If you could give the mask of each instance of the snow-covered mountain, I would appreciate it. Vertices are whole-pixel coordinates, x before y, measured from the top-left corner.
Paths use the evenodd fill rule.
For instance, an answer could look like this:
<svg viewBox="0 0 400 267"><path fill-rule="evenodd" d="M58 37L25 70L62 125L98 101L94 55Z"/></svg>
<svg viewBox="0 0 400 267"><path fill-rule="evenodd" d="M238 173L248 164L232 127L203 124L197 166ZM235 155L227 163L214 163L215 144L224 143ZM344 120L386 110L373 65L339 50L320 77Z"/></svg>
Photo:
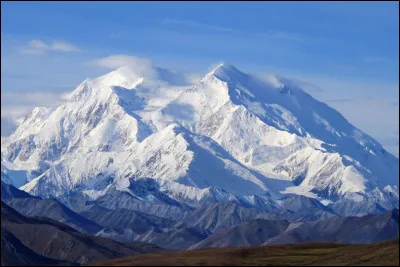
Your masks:
<svg viewBox="0 0 400 267"><path fill-rule="evenodd" d="M316 100L289 79L273 77L266 81L242 72L230 65L221 64L194 84L190 84L178 73L156 67L146 74L140 73L129 67L123 67L98 78L85 80L69 96L69 100L55 109L35 108L9 137L2 139L2 179L34 195L62 198L78 193L90 200L95 200L117 190L127 193L135 199L161 204L197 206L202 203L233 202L249 206L266 205L279 205L274 201L286 194L297 194L315 198L326 203L363 198L371 198L389 207L398 205L399 161L372 138L353 126L339 113L325 104Z"/></svg>

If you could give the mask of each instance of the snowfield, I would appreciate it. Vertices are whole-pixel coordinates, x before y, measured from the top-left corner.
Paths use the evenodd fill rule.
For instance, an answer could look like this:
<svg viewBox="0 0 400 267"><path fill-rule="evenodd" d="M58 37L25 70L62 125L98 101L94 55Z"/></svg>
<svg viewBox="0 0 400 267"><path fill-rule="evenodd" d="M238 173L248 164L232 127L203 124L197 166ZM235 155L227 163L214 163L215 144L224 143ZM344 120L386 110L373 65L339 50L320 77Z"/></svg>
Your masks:
<svg viewBox="0 0 400 267"><path fill-rule="evenodd" d="M180 203L194 207L207 202L237 202L252 206L259 205L260 199L269 205L286 194L296 194L315 198L324 203L370 199L387 207L398 206L399 160L383 148L378 142L352 125L337 111L306 93L295 82L279 77L271 77L266 81L240 71L233 66L221 64L194 84L187 83L179 74L155 66L150 73L135 72L133 68L123 67L98 78L85 80L71 93L65 103L53 110L43 107L35 108L9 137L2 139L1 150L2 157L1 168L2 180L34 195L59 198L80 192L89 200L95 200L117 190L128 194L139 200L163 204Z"/></svg>

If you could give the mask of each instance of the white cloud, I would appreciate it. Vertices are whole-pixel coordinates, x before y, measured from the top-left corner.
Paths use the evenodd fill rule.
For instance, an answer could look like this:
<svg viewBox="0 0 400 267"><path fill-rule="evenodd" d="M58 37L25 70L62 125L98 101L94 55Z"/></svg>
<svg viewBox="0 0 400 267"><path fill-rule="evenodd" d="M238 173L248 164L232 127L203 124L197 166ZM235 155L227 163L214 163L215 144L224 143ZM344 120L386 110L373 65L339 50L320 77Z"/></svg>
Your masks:
<svg viewBox="0 0 400 267"><path fill-rule="evenodd" d="M198 82L204 77L200 74L196 73L191 73L186 76L189 83L193 84Z"/></svg>
<svg viewBox="0 0 400 267"><path fill-rule="evenodd" d="M150 59L144 58L140 58L135 56L127 55L118 55L112 55L94 60L91 64L99 67L113 70L117 69L121 67L128 67L121 70L130 75L135 75L141 77L147 77L146 82L151 82L157 79L160 79L172 85L185 85L192 84L200 79L199 75L192 73L177 71L171 69L163 68L159 66L154 65Z"/></svg>
<svg viewBox="0 0 400 267"><path fill-rule="evenodd" d="M80 51L80 49L74 45L70 43L62 41L53 41L52 46L51 44L51 49L53 50L67 52L71 52L76 51L76 52Z"/></svg>
<svg viewBox="0 0 400 267"><path fill-rule="evenodd" d="M1 115L7 117L11 118L15 120L30 113L34 107L42 106L47 107L51 107L53 108L58 106L65 102L66 97L69 93L38 92L27 93L14 92L1 92Z"/></svg>
<svg viewBox="0 0 400 267"><path fill-rule="evenodd" d="M96 66L108 69L116 69L122 67L129 67L129 69L134 70L134 73L140 76L154 77L156 74L151 60L144 58L140 58L135 56L125 55L111 55L106 57L98 59L93 62L95 66Z"/></svg>
<svg viewBox="0 0 400 267"><path fill-rule="evenodd" d="M8 136L16 130L17 124L16 120L15 120L8 116L3 116L2 114L1 119L1 137Z"/></svg>
<svg viewBox="0 0 400 267"><path fill-rule="evenodd" d="M43 41L39 40L31 40L29 43L29 47L33 49L37 49L42 50L48 49L48 45L46 45Z"/></svg>
<svg viewBox="0 0 400 267"><path fill-rule="evenodd" d="M28 46L21 49L21 52L25 54L44 54L45 52L49 47L43 41L39 40L31 40L28 44Z"/></svg>
<svg viewBox="0 0 400 267"><path fill-rule="evenodd" d="M53 41L50 46L43 41L38 39L36 39L34 40L29 41L28 45L24 47L20 50L21 53L26 54L34 54L38 55L40 54L44 54L48 51L52 51L71 52L77 52L81 51L78 47L70 43L63 41Z"/></svg>
<svg viewBox="0 0 400 267"><path fill-rule="evenodd" d="M59 101L59 100L64 93L42 92L35 92L25 93L17 92L19 93L9 92L4 92L6 93L1 93L2 107L4 103L5 104L13 103L16 104L28 104L30 103L38 105L46 104L50 104L53 102ZM58 105L58 102L57 104L54 105Z"/></svg>
<svg viewBox="0 0 400 267"><path fill-rule="evenodd" d="M1 112L2 116L5 116L13 119L14 120L15 120L23 116L25 116L30 113L35 106L36 105L26 105L14 104L10 104L6 106L1 105Z"/></svg>
<svg viewBox="0 0 400 267"><path fill-rule="evenodd" d="M208 66L210 67L207 68L207 72L211 72L212 71L222 64L228 64L230 63L226 62L219 60L221 61L218 61Z"/></svg>
<svg viewBox="0 0 400 267"><path fill-rule="evenodd" d="M136 67L141 68L147 68L151 66L152 65L151 60L128 55L111 55L106 57L95 60L94 63L97 66L110 69L115 69L119 67L126 66Z"/></svg>
<svg viewBox="0 0 400 267"><path fill-rule="evenodd" d="M303 80L294 78L290 78L290 80L294 82L303 89L307 92L311 94L323 92L324 90L319 86L313 83L308 82ZM271 75L265 75L264 78L269 79Z"/></svg>
<svg viewBox="0 0 400 267"><path fill-rule="evenodd" d="M45 50L40 49L28 48L23 48L19 51L24 54L35 55L40 55L45 54Z"/></svg>
<svg viewBox="0 0 400 267"><path fill-rule="evenodd" d="M69 101L72 92L64 92L66 93L61 93L60 95L60 99L63 100L67 101L68 99Z"/></svg>

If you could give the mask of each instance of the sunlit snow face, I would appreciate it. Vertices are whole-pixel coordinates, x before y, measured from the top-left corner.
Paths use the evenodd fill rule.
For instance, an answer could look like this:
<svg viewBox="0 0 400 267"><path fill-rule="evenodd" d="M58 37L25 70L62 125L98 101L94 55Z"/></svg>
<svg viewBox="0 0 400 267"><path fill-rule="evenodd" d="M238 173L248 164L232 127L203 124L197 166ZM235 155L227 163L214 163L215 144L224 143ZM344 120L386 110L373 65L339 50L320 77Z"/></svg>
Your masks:
<svg viewBox="0 0 400 267"><path fill-rule="evenodd" d="M366 191L378 185L386 185L397 181L398 164L389 157L385 157L376 149L366 158L364 147L378 145L374 140L357 130L335 111L317 101L287 80L275 77L266 82L238 70L232 66L221 65L194 84L188 84L184 75L143 63L141 68L123 67L101 77L83 82L60 107L39 118L26 121L8 140L2 141L2 152L12 169L27 169L38 175L23 188L39 194L63 194L64 190L83 190L93 197L99 197L110 188L126 191L132 179L148 178L171 182L170 188L185 188L181 190L207 190L208 194L214 194L222 188L228 192L223 198L256 194L267 195L277 198L286 192L328 199L350 192ZM169 191L169 197L176 196L174 190ZM148 198L154 200L158 197L152 193ZM186 197L195 202L191 193ZM37 118L37 109L32 118ZM156 190L166 190L162 187Z"/></svg>

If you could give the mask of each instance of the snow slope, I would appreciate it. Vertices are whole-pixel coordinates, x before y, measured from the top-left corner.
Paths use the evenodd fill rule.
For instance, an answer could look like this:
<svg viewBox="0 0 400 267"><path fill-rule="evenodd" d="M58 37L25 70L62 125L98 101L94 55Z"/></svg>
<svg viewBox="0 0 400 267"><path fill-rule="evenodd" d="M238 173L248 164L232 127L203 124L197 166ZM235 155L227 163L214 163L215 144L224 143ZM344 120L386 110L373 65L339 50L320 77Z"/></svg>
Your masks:
<svg viewBox="0 0 400 267"><path fill-rule="evenodd" d="M155 67L148 73L138 72L131 68L123 67L96 79L87 79L72 92L66 102L54 110L37 108L22 122L13 134L2 140L2 179L36 195L60 197L79 192L93 200L106 195L111 189L127 192L139 200L162 203L184 203L195 207L197 203L209 202L230 201L250 204L255 195L265 199L276 199L287 193L304 195L331 202L356 193L372 196L373 190L382 190L386 186L397 192L387 197L398 198L398 187L399 168L398 159L383 149L381 145L369 136L353 126L337 111L313 98L290 80L272 76L268 82L242 72L230 65L221 64L194 84L190 84L180 75L168 70ZM25 181L15 177L8 170L25 171L28 175Z"/></svg>

